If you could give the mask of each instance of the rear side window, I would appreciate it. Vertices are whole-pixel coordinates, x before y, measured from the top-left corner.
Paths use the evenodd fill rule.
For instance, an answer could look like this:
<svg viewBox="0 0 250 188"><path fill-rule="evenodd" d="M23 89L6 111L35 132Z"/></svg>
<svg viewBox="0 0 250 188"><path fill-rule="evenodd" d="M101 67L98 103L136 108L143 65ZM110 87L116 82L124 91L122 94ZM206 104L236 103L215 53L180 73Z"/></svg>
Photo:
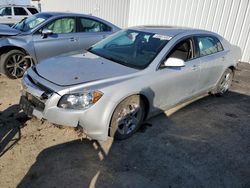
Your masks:
<svg viewBox="0 0 250 188"><path fill-rule="evenodd" d="M1 7L0 10L0 15L3 16L11 16L12 14L12 12L11 7Z"/></svg>
<svg viewBox="0 0 250 188"><path fill-rule="evenodd" d="M79 32L102 32L111 31L111 28L105 24L102 23L96 20L85 18L80 18L79 25Z"/></svg>
<svg viewBox="0 0 250 188"><path fill-rule="evenodd" d="M14 7L14 14L18 16L24 16L28 15L28 14L24 8L20 7Z"/></svg>
<svg viewBox="0 0 250 188"><path fill-rule="evenodd" d="M222 51L223 51L223 47L221 43L217 38L210 36L200 36L202 37L197 37L197 40L200 53L200 56L204 56L216 53Z"/></svg>
<svg viewBox="0 0 250 188"><path fill-rule="evenodd" d="M33 8L27 8L31 14L35 14L38 13L37 9Z"/></svg>

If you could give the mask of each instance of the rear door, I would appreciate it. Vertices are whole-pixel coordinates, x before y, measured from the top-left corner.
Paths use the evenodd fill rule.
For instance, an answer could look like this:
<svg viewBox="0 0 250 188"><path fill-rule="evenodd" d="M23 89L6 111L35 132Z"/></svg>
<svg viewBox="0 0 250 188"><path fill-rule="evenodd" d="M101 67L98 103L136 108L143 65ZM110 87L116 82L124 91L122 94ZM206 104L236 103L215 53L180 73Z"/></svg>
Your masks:
<svg viewBox="0 0 250 188"><path fill-rule="evenodd" d="M65 17L57 19L56 19L52 21L43 28L40 30L35 34L33 36L34 45L38 62L42 60L50 57L75 51L79 48L78 40L75 38L76 30L76 21L75 17ZM47 29L52 31L52 34L45 36L42 35L42 29Z"/></svg>
<svg viewBox="0 0 250 188"><path fill-rule="evenodd" d="M215 37L213 36L203 35L201 36L196 36L195 39L197 48L198 46L199 55L200 59L201 75L199 83L199 89L200 91L209 89L215 85L223 72L224 67L223 62L225 59L226 52L224 50L222 45L219 40Z"/></svg>
<svg viewBox="0 0 250 188"><path fill-rule="evenodd" d="M16 23L22 20L23 19L28 17L29 15L27 11L22 7L13 7L14 10L13 13L14 11L13 22Z"/></svg>
<svg viewBox="0 0 250 188"><path fill-rule="evenodd" d="M78 17L77 20L77 32L75 36L75 37L78 41L79 45L79 50L81 51L88 48L97 42L103 39L112 33L112 28L107 25L99 21L92 18L84 17Z"/></svg>

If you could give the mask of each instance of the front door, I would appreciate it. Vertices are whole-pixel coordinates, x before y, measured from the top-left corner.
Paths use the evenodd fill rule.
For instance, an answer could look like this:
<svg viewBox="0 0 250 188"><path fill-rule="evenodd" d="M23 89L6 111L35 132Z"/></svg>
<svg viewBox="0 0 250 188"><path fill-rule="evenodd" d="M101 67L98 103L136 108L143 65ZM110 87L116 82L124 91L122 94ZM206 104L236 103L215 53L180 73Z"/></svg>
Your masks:
<svg viewBox="0 0 250 188"><path fill-rule="evenodd" d="M36 53L37 61L39 62L44 59L62 54L71 53L69 52L75 51L79 49L79 45L78 40L75 36L76 30L76 22L75 18L67 17L66 18L62 18L54 20L42 29L47 29L51 31L52 31L52 33L47 35L43 35L41 30L35 34L33 36L33 40Z"/></svg>
<svg viewBox="0 0 250 188"><path fill-rule="evenodd" d="M165 109L177 104L197 94L198 90L198 86L200 75L200 61L198 57L197 59L194 47L194 41L190 38L191 39L186 39L178 43L169 54L166 58L166 60L171 57L172 58L176 58L184 60L186 66L180 67L165 67L162 65L159 70L155 72L155 76L152 77L155 81L152 87L155 94L154 101L154 105L161 109Z"/></svg>

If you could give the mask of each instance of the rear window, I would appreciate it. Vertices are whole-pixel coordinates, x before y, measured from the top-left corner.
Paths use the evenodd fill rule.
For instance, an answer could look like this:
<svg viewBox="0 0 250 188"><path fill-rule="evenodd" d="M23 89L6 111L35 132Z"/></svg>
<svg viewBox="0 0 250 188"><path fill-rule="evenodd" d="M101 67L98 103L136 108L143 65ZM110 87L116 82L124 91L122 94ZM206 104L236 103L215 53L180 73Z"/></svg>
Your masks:
<svg viewBox="0 0 250 188"><path fill-rule="evenodd" d="M28 14L24 8L20 7L14 7L14 14L18 16L23 16L28 15Z"/></svg>
<svg viewBox="0 0 250 188"><path fill-rule="evenodd" d="M27 8L31 14L35 14L39 12L38 11L36 8Z"/></svg>
<svg viewBox="0 0 250 188"><path fill-rule="evenodd" d="M204 56L216 53L222 51L223 51L223 47L221 43L216 37L208 36L200 36L202 37L197 37L198 47L199 45L200 56Z"/></svg>
<svg viewBox="0 0 250 188"><path fill-rule="evenodd" d="M80 32L102 32L111 31L111 28L105 24L100 22L96 20L85 18L80 18L80 22L79 29Z"/></svg>

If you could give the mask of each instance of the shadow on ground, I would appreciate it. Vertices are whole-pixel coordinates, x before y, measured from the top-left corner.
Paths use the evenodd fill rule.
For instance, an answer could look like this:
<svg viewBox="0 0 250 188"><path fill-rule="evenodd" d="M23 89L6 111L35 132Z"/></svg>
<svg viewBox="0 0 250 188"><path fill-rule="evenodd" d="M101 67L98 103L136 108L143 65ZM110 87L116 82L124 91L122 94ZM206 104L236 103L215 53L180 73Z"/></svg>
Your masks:
<svg viewBox="0 0 250 188"><path fill-rule="evenodd" d="M0 113L0 158L6 152L10 149L19 141L21 137L21 133L20 128L22 128L27 120L26 116L22 113L19 113L20 110L19 109L18 105L13 105L8 108Z"/></svg>
<svg viewBox="0 0 250 188"><path fill-rule="evenodd" d="M131 187L213 187L250 187L250 157L250 128L249 124L250 118L250 96L245 95L233 92L230 92L223 97L217 97L209 96L199 100L185 107L168 117L164 114L159 115L149 120L147 124L131 138L120 142L114 142L107 153L102 147L103 143L84 139L58 145L43 150L38 156L35 162L18 186L19 188L24 187Z"/></svg>

